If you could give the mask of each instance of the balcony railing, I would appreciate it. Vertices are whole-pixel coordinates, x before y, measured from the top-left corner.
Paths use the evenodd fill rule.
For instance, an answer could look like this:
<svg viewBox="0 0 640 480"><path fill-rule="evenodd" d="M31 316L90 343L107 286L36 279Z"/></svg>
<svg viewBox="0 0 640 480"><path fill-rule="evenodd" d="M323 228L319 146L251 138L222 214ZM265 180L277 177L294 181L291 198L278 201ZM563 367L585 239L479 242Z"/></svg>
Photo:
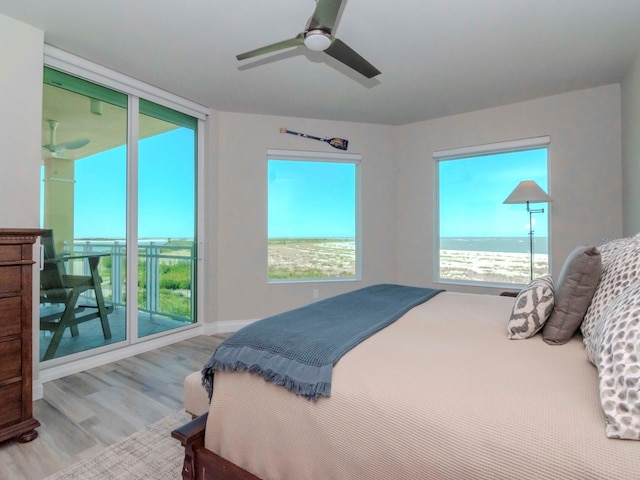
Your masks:
<svg viewBox="0 0 640 480"><path fill-rule="evenodd" d="M172 242L168 240L156 240L138 244L138 310L145 312L152 316L157 315L187 323L195 323L195 301L194 288L196 280L196 256L195 243L191 241ZM126 306L126 243L122 240L76 240L71 247L65 244L64 249L67 254L111 253L100 260L99 273L103 280L102 289L106 300L117 308ZM74 262L69 273L84 275L89 274L87 262Z"/></svg>

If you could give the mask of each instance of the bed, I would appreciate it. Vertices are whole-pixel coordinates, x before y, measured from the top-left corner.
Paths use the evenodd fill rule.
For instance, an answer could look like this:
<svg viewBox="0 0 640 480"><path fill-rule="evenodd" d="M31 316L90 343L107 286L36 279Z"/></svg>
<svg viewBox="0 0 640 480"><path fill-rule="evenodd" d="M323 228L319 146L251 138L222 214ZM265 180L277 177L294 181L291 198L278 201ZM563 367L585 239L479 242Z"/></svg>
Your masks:
<svg viewBox="0 0 640 480"><path fill-rule="evenodd" d="M503 296L443 292L409 310L397 320L348 351L333 368L331 395L310 401L249 372L217 371L210 405L195 373L186 383L189 412L200 416L171 434L185 445L184 479L417 479L624 479L640 478L640 440L640 408L639 393L640 237L635 236L595 248L576 248L556 282L533 282L515 298ZM517 312L539 310L527 319L531 334L522 335ZM546 324L560 308L568 308L561 317L575 324ZM551 287L551 307L542 292ZM575 325L576 309L580 311L579 325ZM593 287L585 289L585 277ZM596 258L600 269L592 269Z"/></svg>

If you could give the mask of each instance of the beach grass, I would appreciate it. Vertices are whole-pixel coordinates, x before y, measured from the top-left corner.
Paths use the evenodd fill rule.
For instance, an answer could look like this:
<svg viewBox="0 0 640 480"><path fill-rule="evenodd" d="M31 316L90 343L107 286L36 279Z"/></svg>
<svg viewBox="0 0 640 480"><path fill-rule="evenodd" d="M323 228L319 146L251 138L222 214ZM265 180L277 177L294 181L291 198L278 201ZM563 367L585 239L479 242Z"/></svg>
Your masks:
<svg viewBox="0 0 640 480"><path fill-rule="evenodd" d="M312 238L277 238L268 240L268 278L280 280L295 279L355 278L356 274L356 266L355 243L354 239Z"/></svg>

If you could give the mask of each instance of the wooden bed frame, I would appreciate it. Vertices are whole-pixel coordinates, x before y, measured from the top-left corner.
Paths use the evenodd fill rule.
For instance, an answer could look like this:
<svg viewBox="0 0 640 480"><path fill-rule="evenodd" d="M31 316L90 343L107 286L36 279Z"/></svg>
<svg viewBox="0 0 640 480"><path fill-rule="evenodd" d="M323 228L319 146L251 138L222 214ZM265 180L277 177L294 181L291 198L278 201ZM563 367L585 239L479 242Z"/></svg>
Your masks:
<svg viewBox="0 0 640 480"><path fill-rule="evenodd" d="M185 450L185 455L182 473L183 480L260 480L259 478L209 450L204 445L205 431L208 413L206 413L171 432L172 437L180 441Z"/></svg>

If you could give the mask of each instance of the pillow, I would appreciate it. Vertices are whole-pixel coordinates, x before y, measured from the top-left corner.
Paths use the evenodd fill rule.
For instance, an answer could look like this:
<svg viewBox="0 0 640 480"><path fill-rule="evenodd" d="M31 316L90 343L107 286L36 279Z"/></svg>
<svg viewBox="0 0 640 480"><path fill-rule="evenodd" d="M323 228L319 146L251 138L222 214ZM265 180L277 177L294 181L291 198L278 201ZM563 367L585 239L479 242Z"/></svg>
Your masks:
<svg viewBox="0 0 640 480"><path fill-rule="evenodd" d="M630 284L636 278L640 277L640 234L635 236L613 241L598 247L602 257L602 273L601 277L581 326L581 330L586 344L588 339L605 310Z"/></svg>
<svg viewBox="0 0 640 480"><path fill-rule="evenodd" d="M534 335L543 327L544 323L550 315L554 305L553 279L549 274L532 281L525 289L520 292L516 298L508 324L508 339L525 339Z"/></svg>
<svg viewBox="0 0 640 480"><path fill-rule="evenodd" d="M640 279L636 281L608 307L591 338L598 339L599 345L596 346L596 362L598 369L600 397L606 420L606 435L611 438L640 440Z"/></svg>
<svg viewBox="0 0 640 480"><path fill-rule="evenodd" d="M544 325L542 335L545 342L549 344L564 344L571 339L580 326L591 301L602 272L602 265L600 252L594 247L579 246L572 251L567 258L560 272L554 294L554 308L548 320Z"/></svg>

